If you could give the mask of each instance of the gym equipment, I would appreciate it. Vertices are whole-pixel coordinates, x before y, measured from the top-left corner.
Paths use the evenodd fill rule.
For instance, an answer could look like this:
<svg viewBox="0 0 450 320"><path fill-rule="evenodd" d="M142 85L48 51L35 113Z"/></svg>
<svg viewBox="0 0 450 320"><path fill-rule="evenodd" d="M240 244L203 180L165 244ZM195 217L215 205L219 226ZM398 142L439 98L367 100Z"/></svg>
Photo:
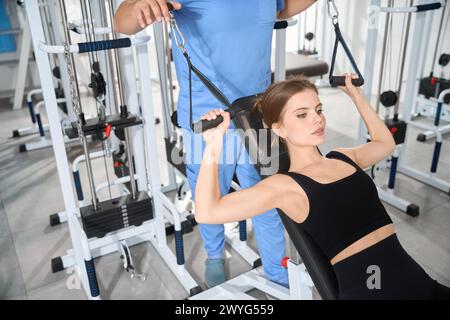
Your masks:
<svg viewBox="0 0 450 320"><path fill-rule="evenodd" d="M39 95L43 92L42 91L41 89L36 89L28 92L27 97L27 104L29 111L33 127L14 129L12 133L13 138L40 133L42 129L44 131L48 130L48 125L44 125L40 127L37 122L33 104L33 99L31 98L35 95Z"/></svg>
<svg viewBox="0 0 450 320"><path fill-rule="evenodd" d="M304 24L299 23L299 35L298 39L299 41L297 53L305 56L316 55L318 54L317 47L317 37L319 14L319 5L315 4L314 22L314 26L312 31L308 31L308 18L311 14L311 9L305 11L302 15L301 19Z"/></svg>
<svg viewBox="0 0 450 320"><path fill-rule="evenodd" d="M398 96L397 93L391 90L387 90L389 91L384 91L380 96L380 102L386 107L391 107L396 105L398 100Z"/></svg>
<svg viewBox="0 0 450 320"><path fill-rule="evenodd" d="M434 48L433 58L430 72L428 76L423 77L425 64L422 60L419 63L420 76L421 78L418 90L418 95L414 98L413 119L417 119L423 117L434 119L436 112L436 100L442 91L450 88L450 79L444 78L444 69L448 64L450 57L447 53L442 53L438 58L438 52L442 52L443 48L445 30L447 30L450 16L450 7L446 5L440 16L440 20L436 42ZM440 117L445 122L450 122L450 95L444 98L444 103ZM434 130L427 130L417 135L417 141L425 141L436 137ZM439 133L445 134L450 132L450 124L446 124L439 127ZM423 35L422 41L427 48L431 37ZM440 72L435 72L437 67Z"/></svg>
<svg viewBox="0 0 450 320"><path fill-rule="evenodd" d="M325 45L325 36L324 31L326 28L326 14L327 8L326 0L317 0L315 6L314 28L312 32L307 30L307 26L312 8L309 8L298 16L299 21L298 26L298 50L295 52L285 52L285 71L287 77L291 76L302 75L309 77L319 77L315 82L317 86L328 86L330 83L322 81L322 77L329 72L329 66L324 60L323 52ZM280 51L275 51L272 55L272 69L277 70L283 70L279 67L275 67L275 58L277 54L284 54ZM278 46L285 47L281 42ZM281 33L277 31L277 37ZM306 49L306 42L309 43ZM272 74L272 81L274 79Z"/></svg>
<svg viewBox="0 0 450 320"><path fill-rule="evenodd" d="M420 82L419 90L419 94L422 94L426 99L430 99L432 97L436 98L436 94L439 95L442 91L447 89L450 88L450 80L442 78L438 78L430 76L431 77L426 77L421 79ZM446 96L444 100L444 103L449 104L450 102L450 96Z"/></svg>
<svg viewBox="0 0 450 320"><path fill-rule="evenodd" d="M286 77L299 75L303 75L307 77L321 77L329 72L329 68L327 63L325 61L303 55L290 52L285 52L286 70Z"/></svg>
<svg viewBox="0 0 450 320"><path fill-rule="evenodd" d="M288 57L288 54L278 48L286 48L286 32L288 27L295 25L297 21L291 18L287 20L282 20L276 21L274 25L275 35L275 48L277 48L271 55L271 63L273 71L271 77L272 82L277 82L285 78L286 74L287 64L291 61L287 61ZM301 70L296 70L295 65L291 65L293 72L298 72Z"/></svg>
<svg viewBox="0 0 450 320"><path fill-rule="evenodd" d="M393 194L396 173L398 172L420 181L448 193L450 190L450 184L436 177L434 170L436 166L432 166L433 170L428 173L424 173L405 165L402 159L402 154L407 145L406 129L406 125L416 127L421 129L434 130L437 134L439 131L436 127L432 128L417 123L413 121L411 116L415 98L418 87L417 74L420 67L420 61L424 60L426 46L423 45L422 36L429 35L433 10L441 8L442 2L426 3L422 1L417 5L402 7L380 7L380 0L371 0L371 6L372 10L369 20L373 21L377 21L378 14L383 12L388 14L401 13L414 14L415 19L414 28L411 33L412 35L408 72L406 80L405 93L405 100L403 104L403 115L398 114L399 98L395 105L394 116L393 120L401 120L405 123L395 124L391 127L398 135L397 141L404 142L398 145L391 158L390 163L390 176L389 181L388 192L378 188L379 195L382 200L407 213L413 216L417 216L418 212L417 207ZM373 67L375 64L375 51L378 31L376 26L369 29L367 39L368 46L366 50L365 72L366 84L364 91L366 96L370 96L373 78ZM362 143L366 141L367 137L367 131L363 122L364 121L360 121L359 132L359 142ZM436 144L432 162L436 163L439 156L439 149L438 144ZM403 79L403 72L401 70L396 95L400 97L399 89ZM406 48L406 43L401 55L403 62L405 56ZM404 63L399 62L402 69ZM383 78L382 74L379 78Z"/></svg>
<svg viewBox="0 0 450 320"><path fill-rule="evenodd" d="M403 25L401 30L400 51L396 64L398 69L395 78L395 82L391 80L393 72L389 69L392 65L391 61L394 56L392 48L392 37L394 16L392 12L394 2L391 0L387 2L386 15L380 65L380 76L377 89L378 93L377 100L375 104L376 112L379 113L380 103L384 106L385 118L385 124L392 134L396 144L396 148L392 156L377 165L372 166L371 170L372 178L374 178L376 173L389 165L390 169L387 185L387 190L377 187L380 199L413 217L419 216L420 207L394 194L396 176L399 151L406 139L406 135L407 123L399 117L399 98L401 94L403 76L406 53L409 37L409 32L411 21L411 12L406 12L402 21ZM387 85L395 90L388 90L381 93L383 85ZM372 50L374 44L370 44L366 50ZM408 3L412 6L412 0Z"/></svg>
<svg viewBox="0 0 450 320"><path fill-rule="evenodd" d="M287 20L277 21L274 26L274 30L276 31L275 37L276 44L275 46L277 49L273 51L271 56L272 74L272 82L277 82L283 79L287 76L303 75L309 77L320 77L327 73L328 73L328 64L317 57L309 56L292 52L285 52L285 50L281 50L281 48L286 48L286 36L287 28L295 25L297 21L291 18Z"/></svg>
<svg viewBox="0 0 450 320"><path fill-rule="evenodd" d="M432 12L429 11L424 14L417 14L413 34L413 38L414 50L412 50L408 72L405 93L405 100L404 104L405 108L404 114L405 120L409 125L424 130L431 130L435 132L436 136L436 141L429 173L422 172L404 164L400 157L400 162L398 168L401 173L442 191L450 194L450 183L436 177L436 171L442 143L442 134L439 128L440 114L444 97L447 92L443 91L443 95L438 97L438 105L436 109L436 115L433 127L424 125L412 120L412 112L416 95L418 91L419 82L418 72L421 69L420 62L423 61L426 53L426 48L423 44L422 40L424 34L428 34L430 30ZM441 3L429 4L427 8L432 8L436 9L441 7Z"/></svg>
<svg viewBox="0 0 450 320"><path fill-rule="evenodd" d="M151 87L150 80L146 75L150 75L146 45L151 37L141 34L129 42L135 49L139 75L140 95L138 100L133 52L128 47L123 49L121 56L115 55L116 67L120 59L124 70L116 70L119 86L111 86L116 94L121 95L120 102L127 102L128 111L142 119L143 123L132 127L130 134L125 129L125 147L129 161L129 175L109 184L131 182L131 192L126 198L110 199L110 214L121 214L122 218L115 218L127 227L123 228L115 226L110 228L118 229L101 237L88 238L87 233L100 236L95 229L88 228L86 232L78 218L82 211L76 206L61 124L59 120L48 54L61 53L65 54L70 81L70 96L77 114L77 130L80 141L83 146L91 197L90 209L83 209L84 222L90 224L91 217L87 212L106 213L105 203L96 198L98 189L94 185L90 154L82 125L81 107L73 61L73 55L80 52L80 45L69 45L70 38L64 1L59 2L65 34L66 42L64 46L46 44L39 12L39 4L37 0L30 0L25 3L44 97L60 183L65 206L65 213L73 247L66 255L52 260L52 269L56 271L71 267L81 279L82 286L88 298L99 299L100 295L94 261L96 257L115 252L122 252L125 268L131 275L136 274L128 247L146 241L151 243L189 294L198 293L201 289L184 268L184 258L182 250L183 242L177 242L176 257L167 244L165 235L164 214L172 214L179 224L179 217L174 206L162 191L159 179L159 168L156 150L156 142L151 92L147 89ZM106 5L104 1L94 3L86 2L82 3L87 23L92 25L90 39L93 40L93 11L98 13L103 9L104 16ZM115 39L105 39L100 42L88 41L87 48L91 48L90 54L99 49L109 50L118 43ZM126 77L127 95L123 94L120 87L121 77ZM137 211L144 213L135 224L129 214L132 210L135 216ZM126 201L128 219L124 218L125 209L116 207L121 201ZM116 3L108 1L111 18ZM143 206L135 212L135 202ZM139 226L131 226L140 222L145 221ZM146 221L152 213L154 218ZM105 150L101 150L102 156L106 155ZM103 132L103 138L107 138L107 133ZM102 64L100 60L100 69L104 71ZM139 105L147 106L140 110ZM103 114L99 114L98 118L102 119ZM101 18L95 21L105 21ZM146 156L142 153L147 150Z"/></svg>
<svg viewBox="0 0 450 320"><path fill-rule="evenodd" d="M437 100L440 94L450 88L450 80L442 78L434 77L430 77L421 78L419 86L419 95L415 101L415 109L413 112L413 121L417 118L424 117L435 120L437 115ZM450 94L443 95L442 105L439 116L440 120L444 121L448 124L440 125L437 129L441 135L446 134L450 132ZM427 129L417 135L417 140L423 142L436 137L435 130L431 130Z"/></svg>
<svg viewBox="0 0 450 320"><path fill-rule="evenodd" d="M105 201L98 204L97 210L91 205L80 208L81 219L84 230L88 239L96 237L101 238L111 232L126 228L130 226L139 226L146 221L153 219L152 205L151 200L145 192L139 192L135 198L129 195L118 198Z"/></svg>
<svg viewBox="0 0 450 320"><path fill-rule="evenodd" d="M63 127L67 127L72 121L75 121L76 117L72 107L72 103L70 95L65 93L70 91L69 86L69 81L63 55L50 55L50 63L55 86L55 93L57 98L60 116ZM41 95L42 90L38 89L29 92L27 96L27 104L34 127L14 130L12 135L15 137L30 134L39 133L39 140L20 145L19 148L20 152L25 152L44 148L51 147L52 143L50 138L45 133L48 129L48 125L43 123L40 111L45 102L40 101L36 104L33 103L33 96ZM61 35L60 24L57 18L56 7L52 2L45 1L40 5L39 12L42 20L46 42L51 44L61 42ZM22 97L19 93L24 91L20 87L21 84L17 84L16 96L14 102L22 105ZM71 143L75 140L65 137L66 143ZM24 30L26 34L29 30L28 25L24 25ZM22 16L22 19L26 24L27 18ZM28 38L29 43L26 45L31 45L31 39ZM27 61L21 61L27 65Z"/></svg>
<svg viewBox="0 0 450 320"><path fill-rule="evenodd" d="M364 79L361 73L358 68L356 63L346 43L340 30L338 19L339 17L339 12L334 1L335 0L327 0L328 10L328 14L331 20L334 28L335 34L335 39L330 69L329 78L330 84L332 87L341 86L345 86L345 76L333 76L334 70L335 62L337 54L338 45L341 44L347 56L358 76L358 78L352 80L352 84L355 86L362 86L364 83Z"/></svg>

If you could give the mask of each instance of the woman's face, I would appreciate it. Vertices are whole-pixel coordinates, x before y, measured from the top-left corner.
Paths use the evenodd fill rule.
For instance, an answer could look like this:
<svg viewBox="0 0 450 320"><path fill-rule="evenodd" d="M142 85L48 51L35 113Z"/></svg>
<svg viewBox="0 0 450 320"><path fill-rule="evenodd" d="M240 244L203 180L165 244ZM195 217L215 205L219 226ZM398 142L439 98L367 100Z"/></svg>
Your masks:
<svg viewBox="0 0 450 320"><path fill-rule="evenodd" d="M292 96L283 109L280 122L273 125L273 128L276 134L277 134L287 142L295 146L316 146L322 144L324 141L324 137L326 121L325 117L322 112L322 105L317 94L314 90L308 89Z"/></svg>

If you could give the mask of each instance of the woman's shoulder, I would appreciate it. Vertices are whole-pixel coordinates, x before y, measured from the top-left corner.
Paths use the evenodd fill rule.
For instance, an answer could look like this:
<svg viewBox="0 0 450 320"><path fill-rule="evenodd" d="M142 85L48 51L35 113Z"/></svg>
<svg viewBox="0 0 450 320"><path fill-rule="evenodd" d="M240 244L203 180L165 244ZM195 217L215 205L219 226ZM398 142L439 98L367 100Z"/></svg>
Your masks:
<svg viewBox="0 0 450 320"><path fill-rule="evenodd" d="M279 193L285 194L291 192L298 193L299 189L302 189L300 185L294 180L291 174L283 173L277 173L265 179L266 183L271 186L271 188L274 192Z"/></svg>
<svg viewBox="0 0 450 320"><path fill-rule="evenodd" d="M338 147L339 148L334 148L326 154L328 155L334 153L340 153L349 158L353 161L355 161L355 159L354 148L350 148Z"/></svg>
<svg viewBox="0 0 450 320"><path fill-rule="evenodd" d="M307 217L309 210L309 202L306 194L302 187L289 175L279 173L267 178L273 188L273 192L277 195L277 199L276 203L278 208L280 209L293 220L298 223L302 223Z"/></svg>

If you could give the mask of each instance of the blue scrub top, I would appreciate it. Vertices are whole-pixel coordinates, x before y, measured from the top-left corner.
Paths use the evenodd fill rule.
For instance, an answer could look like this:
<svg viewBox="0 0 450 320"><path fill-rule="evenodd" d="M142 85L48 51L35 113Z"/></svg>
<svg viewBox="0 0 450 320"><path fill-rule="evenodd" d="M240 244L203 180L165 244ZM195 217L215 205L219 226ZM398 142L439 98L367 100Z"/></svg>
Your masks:
<svg viewBox="0 0 450 320"><path fill-rule="evenodd" d="M262 92L271 84L271 70L270 59L273 27L276 20L276 13L284 9L284 0L178 0L182 5L182 10L176 11L175 16L179 27L185 38L185 47L193 64L217 86L231 102L239 98ZM179 48L174 45L173 53L180 89L178 104L178 121L181 127L189 129L189 77L187 63ZM197 121L203 114L212 109L225 108L222 104L216 100L194 73L192 76L193 122Z"/></svg>

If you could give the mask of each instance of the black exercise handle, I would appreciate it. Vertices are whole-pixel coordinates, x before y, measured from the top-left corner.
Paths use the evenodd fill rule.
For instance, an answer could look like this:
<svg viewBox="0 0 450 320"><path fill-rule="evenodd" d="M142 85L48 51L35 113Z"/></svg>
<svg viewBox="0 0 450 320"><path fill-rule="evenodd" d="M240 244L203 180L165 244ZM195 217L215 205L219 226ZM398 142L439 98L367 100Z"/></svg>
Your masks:
<svg viewBox="0 0 450 320"><path fill-rule="evenodd" d="M90 52L107 50L121 48L131 47L131 42L130 38L118 38L120 39L107 40L91 42L78 43L79 51L79 53L83 53Z"/></svg>
<svg viewBox="0 0 450 320"><path fill-rule="evenodd" d="M332 87L342 86L346 86L345 80L345 76L331 76L329 80ZM353 85L358 87L363 85L364 84L364 80L361 75L358 78L354 79L352 79L352 83Z"/></svg>
<svg viewBox="0 0 450 320"><path fill-rule="evenodd" d="M174 6L171 4L173 3L167 2L167 6L169 11L174 11Z"/></svg>
<svg viewBox="0 0 450 320"><path fill-rule="evenodd" d="M261 94L257 94L251 96L240 98L236 100L224 111L230 114L230 120L232 119L243 110L247 110L249 106L249 101L253 101L262 95ZM202 120L195 123L191 126L192 130L196 133L200 133L218 126L219 124L223 122L223 116L219 115L216 119L210 121L206 120Z"/></svg>
<svg viewBox="0 0 450 320"><path fill-rule="evenodd" d="M208 130L216 127L222 123L223 121L223 117L222 115L218 115L216 119L210 120L200 120L194 123L193 123L191 128L196 134L204 132ZM240 108L240 105L236 105L232 104L229 108L224 111L230 113L230 119L233 119L235 115L239 112Z"/></svg>
<svg viewBox="0 0 450 320"><path fill-rule="evenodd" d="M210 120L200 120L192 124L192 128L193 132L197 134L202 133L208 130L216 127L220 125L223 121L224 120L222 115L218 115L216 119Z"/></svg>
<svg viewBox="0 0 450 320"><path fill-rule="evenodd" d="M442 6L440 2L435 2L437 3L432 3L428 4L418 5L416 6L417 10L416 12L422 12L431 10L435 10L441 8L441 6Z"/></svg>
<svg viewBox="0 0 450 320"><path fill-rule="evenodd" d="M356 79L352 79L352 84L356 86L361 86L365 83L362 75L359 69L349 48L346 43L344 38L340 30L339 24L335 22L334 26L335 32L335 41L333 51L331 64L329 74L329 82L332 87L341 86L345 86L345 76L333 76L338 46L340 43L344 50L353 68L356 72L359 77Z"/></svg>

